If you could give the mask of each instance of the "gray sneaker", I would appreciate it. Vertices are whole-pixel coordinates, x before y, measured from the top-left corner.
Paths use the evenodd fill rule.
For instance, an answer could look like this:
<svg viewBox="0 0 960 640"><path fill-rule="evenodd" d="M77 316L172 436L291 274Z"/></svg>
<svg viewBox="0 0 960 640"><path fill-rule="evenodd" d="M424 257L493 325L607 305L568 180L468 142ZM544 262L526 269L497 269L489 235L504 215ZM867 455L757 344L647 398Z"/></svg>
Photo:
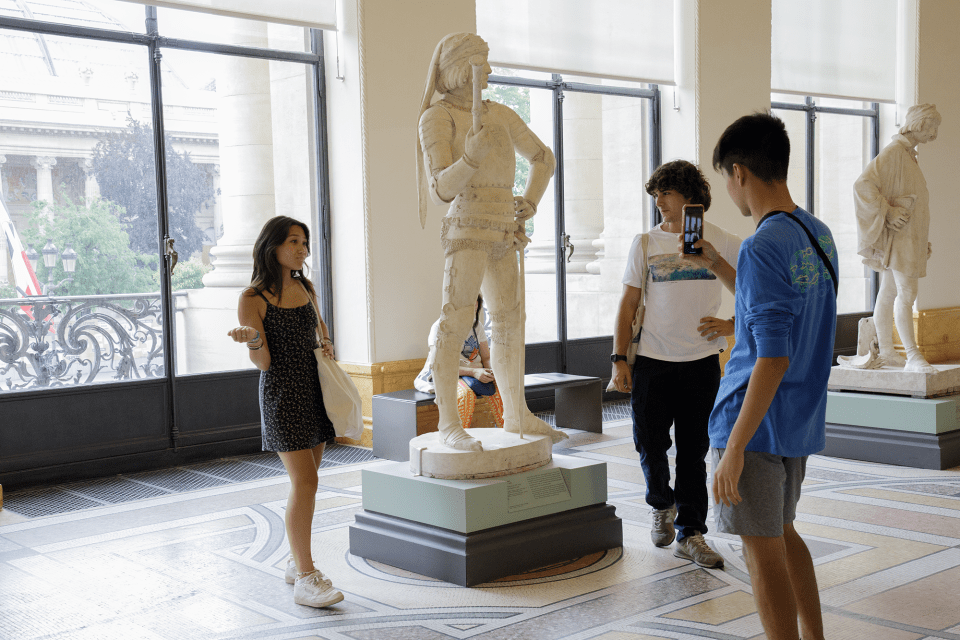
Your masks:
<svg viewBox="0 0 960 640"><path fill-rule="evenodd" d="M669 546L674 541L676 534L674 524L677 514L676 504L668 508L660 510L654 509L651 511L652 515L652 521L651 538L654 544L659 547Z"/></svg>
<svg viewBox="0 0 960 640"><path fill-rule="evenodd" d="M701 567L710 568L722 568L724 564L723 558L711 548L706 542L702 534L697 533L689 536L678 542L673 553L676 557L692 561Z"/></svg>

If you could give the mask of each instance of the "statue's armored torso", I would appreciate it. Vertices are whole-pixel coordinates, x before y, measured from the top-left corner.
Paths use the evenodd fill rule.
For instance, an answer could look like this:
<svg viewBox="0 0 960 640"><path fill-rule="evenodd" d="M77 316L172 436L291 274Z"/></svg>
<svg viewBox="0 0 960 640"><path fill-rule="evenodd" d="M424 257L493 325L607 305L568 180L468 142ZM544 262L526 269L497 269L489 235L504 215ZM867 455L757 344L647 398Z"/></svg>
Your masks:
<svg viewBox="0 0 960 640"><path fill-rule="evenodd" d="M483 127L488 128L493 147L467 185L452 201L448 212L442 222L441 239L446 254L463 249L478 249L486 251L497 260L513 249L514 232L521 228L515 218L513 187L516 164L513 138L515 121L524 124L516 114L500 104L484 101ZM457 161L463 156L465 136L472 125L472 113L441 100L425 112L421 127L423 132L424 148L432 167L441 167Z"/></svg>

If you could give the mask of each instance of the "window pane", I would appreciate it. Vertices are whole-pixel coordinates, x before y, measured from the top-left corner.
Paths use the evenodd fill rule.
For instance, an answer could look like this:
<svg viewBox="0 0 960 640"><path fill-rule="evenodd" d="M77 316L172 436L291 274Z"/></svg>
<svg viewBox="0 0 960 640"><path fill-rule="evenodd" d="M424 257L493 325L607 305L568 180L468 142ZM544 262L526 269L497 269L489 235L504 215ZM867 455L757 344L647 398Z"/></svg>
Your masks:
<svg viewBox="0 0 960 640"><path fill-rule="evenodd" d="M520 77L527 80L548 81L552 80L552 74L548 73L526 70L519 70L511 68L497 67L492 67L492 75L498 75L512 77Z"/></svg>
<svg viewBox="0 0 960 640"><path fill-rule="evenodd" d="M557 340L557 299L555 238L556 234L556 215L554 187L552 180L538 206L537 214L527 221L527 233L532 241L527 247L524 258L526 307L525 343L533 343ZM545 90L492 84L484 92L483 97L510 106L529 126L532 131L549 147L553 148L553 121L552 92ZM518 155L514 187L515 196L524 194L530 164ZM522 72L523 77L529 77L527 72Z"/></svg>
<svg viewBox="0 0 960 640"><path fill-rule="evenodd" d="M4 154L0 156L0 183L3 195L0 223L8 221L0 269L0 389L13 390L142 379L163 375L163 362L154 151L150 102L148 55L145 47L0 30L0 121L17 132L4 134ZM26 254L36 254L36 264L31 266Z"/></svg>
<svg viewBox="0 0 960 640"><path fill-rule="evenodd" d="M93 28L142 33L145 33L145 6L112 0L58 0L54 3L47 0L3 0L0 4L0 16L5 16Z"/></svg>
<svg viewBox="0 0 960 640"><path fill-rule="evenodd" d="M858 237L853 195L853 185L870 159L870 127L868 118L820 113L817 122L817 174L816 207L817 217L827 223L833 233L839 253L840 284L838 300L838 313L850 313L870 310L871 290L870 272L862 263L857 251ZM847 103L845 107L859 108L861 103Z"/></svg>
<svg viewBox="0 0 960 640"><path fill-rule="evenodd" d="M805 203L806 183L806 113L802 111L786 110L772 110L772 113L783 121L786 127L791 144L788 177L788 187L794 199L800 206L807 208L811 203Z"/></svg>
<svg viewBox="0 0 960 640"><path fill-rule="evenodd" d="M569 339L611 335L622 290L621 282L628 252L634 236L644 231L649 221L648 209L650 200L643 188L645 177L649 175L646 112L648 101L644 99L572 92L567 91L563 102L564 200L564 223L572 246L566 262L567 334Z"/></svg>
<svg viewBox="0 0 960 640"><path fill-rule="evenodd" d="M157 7L158 32L165 37L233 45L303 52L309 51L309 41L307 30L300 27L236 18L231 18L213 14ZM265 29L268 37L262 37Z"/></svg>
<svg viewBox="0 0 960 640"><path fill-rule="evenodd" d="M180 258L172 278L177 314L177 375L252 368L246 349L226 337L226 331L237 325L237 298L252 276L252 246L265 220L281 213L301 221L313 232L316 228L316 158L311 91L313 66L193 52L166 50L163 58L175 69L194 70L177 74L187 82L180 84L174 76L165 78L163 90L167 154L169 222ZM318 237L311 232L311 271L316 274ZM269 37L266 25L261 25L261 44Z"/></svg>

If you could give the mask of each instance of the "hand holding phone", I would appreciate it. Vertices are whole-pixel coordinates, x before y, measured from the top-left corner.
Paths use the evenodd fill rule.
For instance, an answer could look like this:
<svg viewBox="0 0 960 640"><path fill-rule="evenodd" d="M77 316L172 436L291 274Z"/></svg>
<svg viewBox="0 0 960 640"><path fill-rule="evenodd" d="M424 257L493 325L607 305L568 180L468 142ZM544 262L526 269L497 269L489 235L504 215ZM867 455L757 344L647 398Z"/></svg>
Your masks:
<svg viewBox="0 0 960 640"><path fill-rule="evenodd" d="M704 206L700 204L687 204L682 207L684 224L683 231L684 235L683 248L683 253L690 255L698 255L702 253L702 249L692 246L698 241L703 238L703 222Z"/></svg>

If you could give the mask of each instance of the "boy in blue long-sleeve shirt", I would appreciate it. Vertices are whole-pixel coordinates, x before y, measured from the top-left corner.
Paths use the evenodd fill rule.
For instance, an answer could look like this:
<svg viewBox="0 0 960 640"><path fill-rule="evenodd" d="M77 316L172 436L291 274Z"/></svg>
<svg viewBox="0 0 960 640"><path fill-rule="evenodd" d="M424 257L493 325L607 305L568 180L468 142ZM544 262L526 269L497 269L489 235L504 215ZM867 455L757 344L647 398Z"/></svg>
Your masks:
<svg viewBox="0 0 960 640"><path fill-rule="evenodd" d="M808 455L824 449L827 385L832 359L836 319L837 256L830 228L794 204L786 184L790 145L783 122L769 114L759 113L742 117L727 128L714 148L713 165L724 176L730 197L742 212L757 224L757 232L742 243L737 266L735 316L735 344L710 418L709 433L714 453L713 490L718 531L740 535L751 578L756 604L767 638L775 640L824 639L816 577L810 553L793 526Z"/></svg>

